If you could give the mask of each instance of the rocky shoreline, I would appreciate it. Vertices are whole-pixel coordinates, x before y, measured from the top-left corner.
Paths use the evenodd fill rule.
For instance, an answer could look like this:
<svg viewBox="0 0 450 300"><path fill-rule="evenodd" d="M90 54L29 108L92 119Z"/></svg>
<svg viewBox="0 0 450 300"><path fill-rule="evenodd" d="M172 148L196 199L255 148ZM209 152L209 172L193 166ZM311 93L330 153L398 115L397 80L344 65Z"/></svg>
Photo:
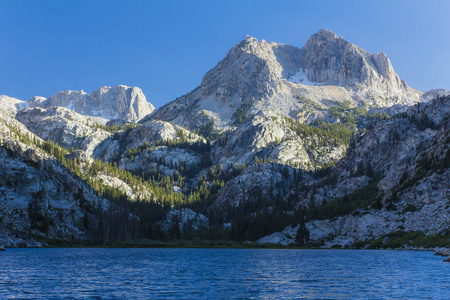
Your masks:
<svg viewBox="0 0 450 300"><path fill-rule="evenodd" d="M439 255L445 257L447 258L442 261L446 262L450 262L450 248L445 248L446 247L442 248L435 248L435 255Z"/></svg>

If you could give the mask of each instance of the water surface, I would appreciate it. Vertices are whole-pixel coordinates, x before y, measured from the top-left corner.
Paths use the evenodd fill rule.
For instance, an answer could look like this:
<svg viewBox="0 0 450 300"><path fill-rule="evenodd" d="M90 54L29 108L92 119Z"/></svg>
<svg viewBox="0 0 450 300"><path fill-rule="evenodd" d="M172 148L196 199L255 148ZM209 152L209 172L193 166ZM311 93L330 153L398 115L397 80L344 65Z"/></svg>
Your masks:
<svg viewBox="0 0 450 300"><path fill-rule="evenodd" d="M0 253L0 298L18 298L33 299L37 298L58 299L64 298L77 299L93 298L98 299L128 298L137 299L275 299L450 299L450 263L444 263L441 258L430 252L408 251L345 250L228 249L109 249L87 248L45 248L41 249L10 249Z"/></svg>

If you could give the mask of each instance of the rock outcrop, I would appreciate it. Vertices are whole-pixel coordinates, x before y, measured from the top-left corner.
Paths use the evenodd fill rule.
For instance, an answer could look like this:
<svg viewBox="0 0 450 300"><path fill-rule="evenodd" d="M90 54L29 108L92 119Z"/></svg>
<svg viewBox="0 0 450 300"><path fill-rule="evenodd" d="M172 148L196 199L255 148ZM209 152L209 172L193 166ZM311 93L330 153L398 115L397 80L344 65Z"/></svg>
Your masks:
<svg viewBox="0 0 450 300"><path fill-rule="evenodd" d="M273 203L275 198L283 198L289 189L289 185L293 182L295 170L279 164L272 163L270 164L262 164L252 165L246 168L243 173L230 181L220 190L219 194L212 207L214 209L219 209L226 214L230 213L234 209L249 204L256 207L262 200L267 199Z"/></svg>
<svg viewBox="0 0 450 300"><path fill-rule="evenodd" d="M202 227L206 229L209 225L209 221L208 218L201 214L195 212L190 209L184 208L178 208L180 209L172 208L167 214L165 219L158 224L164 232L172 231L174 226L178 226L179 231L182 232L196 231Z"/></svg>
<svg viewBox="0 0 450 300"><path fill-rule="evenodd" d="M51 140L68 149L83 150L89 155L92 155L97 146L112 134L98 127L98 124L86 116L77 113L67 108L57 106L53 106L48 108L42 108L38 107L21 110L17 113L16 118L32 132L44 140Z"/></svg>

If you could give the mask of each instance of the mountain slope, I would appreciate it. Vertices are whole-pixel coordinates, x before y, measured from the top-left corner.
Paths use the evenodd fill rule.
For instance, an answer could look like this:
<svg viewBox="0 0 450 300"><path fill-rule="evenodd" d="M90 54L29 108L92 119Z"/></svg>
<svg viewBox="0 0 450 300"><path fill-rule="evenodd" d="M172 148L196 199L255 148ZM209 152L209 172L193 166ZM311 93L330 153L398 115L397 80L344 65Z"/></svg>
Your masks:
<svg viewBox="0 0 450 300"><path fill-rule="evenodd" d="M0 95L0 116L6 117L6 118L15 116L17 112L23 109L28 107L30 105L25 101L24 101L4 95Z"/></svg>
<svg viewBox="0 0 450 300"><path fill-rule="evenodd" d="M443 97L424 104L417 105L387 121L382 122L359 139L351 146L343 159L337 163L324 179L310 182L291 191L297 200L296 207L311 221L306 223L312 241L325 244L329 246L334 244L349 245L357 241L365 241L378 238L396 231L422 231L428 234L444 233L450 226L450 97ZM286 229L285 234L292 237L298 227L292 226ZM262 242L267 242L271 238L265 238Z"/></svg>
<svg viewBox="0 0 450 300"><path fill-rule="evenodd" d="M43 141L31 133L21 124L13 119L1 119L0 124L0 163L2 167L0 171L0 244L7 246L39 246L40 243L35 242L34 238L50 238L80 240L88 238L88 230L93 230L97 225L97 217L96 210L99 206L106 209L110 206L109 202L99 195L86 183L77 176L73 174L52 156L36 146L37 143L43 145Z"/></svg>
<svg viewBox="0 0 450 300"><path fill-rule="evenodd" d="M255 158L290 164L306 170L318 169L336 162L345 152L349 142L327 143L300 133L303 124L317 126L323 123L342 124L355 129L354 134L371 124L374 119L387 117L386 112L393 114L423 100L428 101L438 94L446 91L419 92L409 87L395 72L385 53L371 54L327 30L321 30L312 36L301 49L292 46L257 40L249 36L232 48L224 59L205 75L200 86L195 90L156 110L141 121L160 120L176 123L215 141L222 134L221 143L213 146L213 163L232 164L252 163Z"/></svg>

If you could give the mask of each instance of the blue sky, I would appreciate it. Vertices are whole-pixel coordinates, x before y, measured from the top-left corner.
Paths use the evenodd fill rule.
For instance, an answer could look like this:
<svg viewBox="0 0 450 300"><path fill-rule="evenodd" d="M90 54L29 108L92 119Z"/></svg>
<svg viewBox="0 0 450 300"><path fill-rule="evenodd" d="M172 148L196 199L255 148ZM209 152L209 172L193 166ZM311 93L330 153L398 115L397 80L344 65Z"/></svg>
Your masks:
<svg viewBox="0 0 450 300"><path fill-rule="evenodd" d="M450 1L394 1L289 1L285 0L271 1L236 1L232 0L220 1L117 1L49 0L43 1L1 0L0 8L0 93L25 100L35 95L49 97L58 91L70 89L91 92L102 86L123 84L140 87L151 103L158 107L192 90L199 85L204 74L216 65L233 46L249 34L257 38L302 47L309 37L321 28L327 28L372 53L383 51L388 55L397 73L411 86L420 90L428 90L434 88L450 88L450 17Z"/></svg>

